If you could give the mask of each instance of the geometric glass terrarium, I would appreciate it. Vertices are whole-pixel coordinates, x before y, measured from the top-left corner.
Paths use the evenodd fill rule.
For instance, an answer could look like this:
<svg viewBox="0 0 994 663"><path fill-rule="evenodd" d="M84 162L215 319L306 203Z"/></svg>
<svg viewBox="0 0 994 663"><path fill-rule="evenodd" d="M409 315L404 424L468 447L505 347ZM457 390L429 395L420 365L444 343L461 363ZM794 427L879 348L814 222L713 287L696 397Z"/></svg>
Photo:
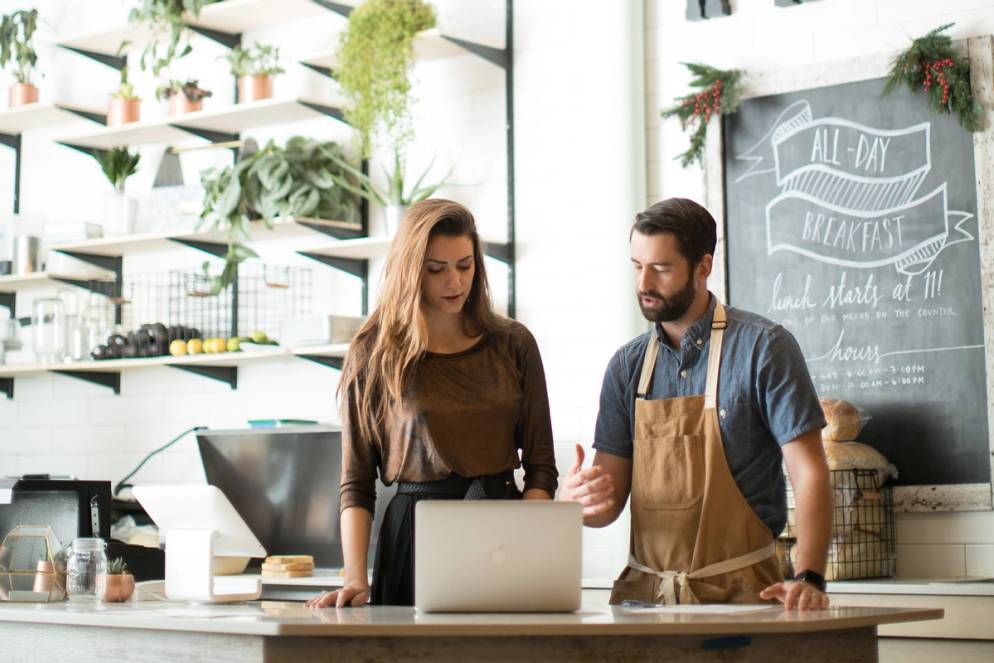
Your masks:
<svg viewBox="0 0 994 663"><path fill-rule="evenodd" d="M63 549L51 526L35 526L19 525L8 533L0 544L0 600L9 601L44 602L64 601L66 595L66 568Z"/></svg>

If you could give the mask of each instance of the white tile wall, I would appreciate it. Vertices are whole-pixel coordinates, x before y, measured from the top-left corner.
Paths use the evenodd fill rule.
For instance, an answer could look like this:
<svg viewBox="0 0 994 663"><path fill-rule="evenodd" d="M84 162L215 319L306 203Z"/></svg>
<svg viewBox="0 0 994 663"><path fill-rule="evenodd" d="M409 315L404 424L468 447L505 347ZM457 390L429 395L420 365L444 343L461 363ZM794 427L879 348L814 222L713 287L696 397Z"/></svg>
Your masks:
<svg viewBox="0 0 994 663"><path fill-rule="evenodd" d="M646 0L646 89L648 202L675 195L704 200L703 176L698 168L682 169L674 157L686 148L686 138L675 121L667 121L659 128L658 111L687 91L688 74L679 62L699 61L723 68L773 70L904 48L910 39L949 21L957 24L948 32L955 38L994 33L994 0L826 0L778 9L771 0L738 0L730 17L692 23L683 20L684 1ZM994 575L991 547L994 536L994 512L899 514L898 521L898 575L905 576Z"/></svg>

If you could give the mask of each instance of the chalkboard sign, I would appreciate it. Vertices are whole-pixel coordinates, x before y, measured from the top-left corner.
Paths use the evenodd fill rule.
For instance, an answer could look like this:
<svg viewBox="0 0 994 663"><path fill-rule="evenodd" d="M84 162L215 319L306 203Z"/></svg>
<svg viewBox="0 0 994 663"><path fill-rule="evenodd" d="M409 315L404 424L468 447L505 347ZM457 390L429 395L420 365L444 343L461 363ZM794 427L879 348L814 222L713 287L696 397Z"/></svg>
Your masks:
<svg viewBox="0 0 994 663"><path fill-rule="evenodd" d="M974 138L951 116L931 113L924 97L903 90L882 98L882 78L746 99L738 112L724 119L724 214L729 304L778 320L798 339L820 396L844 398L865 408L873 417L858 439L879 449L899 469L899 485L990 484L991 471Z"/></svg>

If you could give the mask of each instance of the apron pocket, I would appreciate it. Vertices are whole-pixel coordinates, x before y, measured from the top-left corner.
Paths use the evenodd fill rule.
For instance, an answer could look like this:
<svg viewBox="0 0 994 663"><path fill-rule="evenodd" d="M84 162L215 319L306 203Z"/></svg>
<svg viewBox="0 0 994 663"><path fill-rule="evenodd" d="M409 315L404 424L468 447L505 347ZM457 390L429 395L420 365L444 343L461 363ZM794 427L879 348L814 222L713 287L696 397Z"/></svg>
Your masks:
<svg viewBox="0 0 994 663"><path fill-rule="evenodd" d="M682 435L673 437L641 439L635 441L634 473L632 493L640 507L654 509L687 509L701 500L704 488L705 466L702 435Z"/></svg>

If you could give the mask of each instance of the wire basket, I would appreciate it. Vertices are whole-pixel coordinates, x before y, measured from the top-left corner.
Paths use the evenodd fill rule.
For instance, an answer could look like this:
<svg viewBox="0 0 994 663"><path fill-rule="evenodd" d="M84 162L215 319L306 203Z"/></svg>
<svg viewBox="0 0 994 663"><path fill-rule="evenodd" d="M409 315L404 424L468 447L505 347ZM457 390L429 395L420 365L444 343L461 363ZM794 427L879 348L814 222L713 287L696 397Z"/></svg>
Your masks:
<svg viewBox="0 0 994 663"><path fill-rule="evenodd" d="M198 331L202 338L245 336L261 331L274 340L278 336L281 320L286 317L310 314L313 306L312 271L306 268L256 263L242 263L238 269L237 282L215 294L211 293L214 281L200 270L162 272L127 276L124 283L122 325L126 330L137 329L140 325L161 322L168 326L181 326Z"/></svg>
<svg viewBox="0 0 994 663"><path fill-rule="evenodd" d="M894 577L896 570L896 534L892 487L884 484L886 475L881 471L869 469L830 470L830 481L833 493L833 525L825 576L827 580L843 580L867 578ZM792 488L788 480L787 489L788 520L786 528L777 541L777 552L785 578L793 577L795 572L797 530L795 501Z"/></svg>
<svg viewBox="0 0 994 663"><path fill-rule="evenodd" d="M258 263L242 263L238 270L237 283L216 294L211 293L212 280L200 271L182 272L170 272L168 303L170 324L178 324L200 330L204 336L231 337L261 332L274 339L279 335L281 319L312 313L312 271L306 268Z"/></svg>

